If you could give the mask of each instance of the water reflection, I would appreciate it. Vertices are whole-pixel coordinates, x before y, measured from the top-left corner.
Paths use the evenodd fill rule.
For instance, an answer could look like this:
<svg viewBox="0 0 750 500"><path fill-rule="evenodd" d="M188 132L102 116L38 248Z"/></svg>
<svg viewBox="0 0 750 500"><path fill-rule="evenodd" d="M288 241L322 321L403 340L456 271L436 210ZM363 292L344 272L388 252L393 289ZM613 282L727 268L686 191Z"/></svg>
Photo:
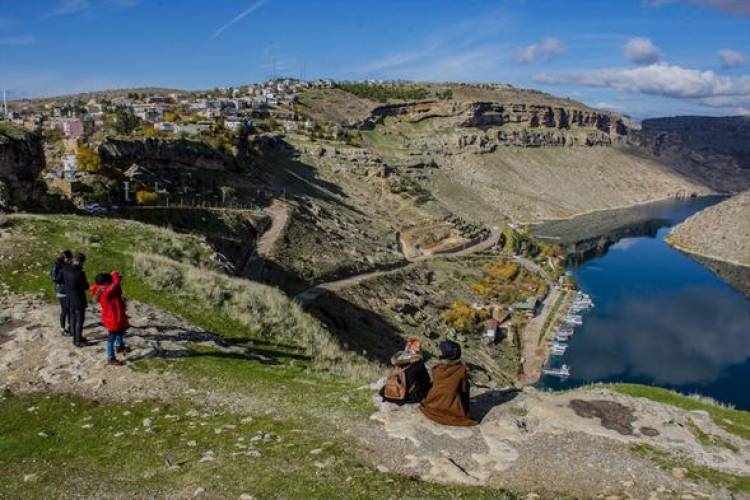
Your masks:
<svg viewBox="0 0 750 500"><path fill-rule="evenodd" d="M626 237L612 244L605 254L587 261L574 270L579 286L593 297L596 307L584 317L584 323L571 340L565 356L553 364L567 363L572 369L572 377L565 381L545 376L540 385L552 388L566 388L595 381L611 382L618 381L660 385L689 393L698 392L750 410L750 393L746 386L750 370L750 300L702 265L670 247L663 240L670 228L660 228L653 237ZM673 214L662 211L674 224L700 209L703 203L677 206Z"/></svg>
<svg viewBox="0 0 750 500"><path fill-rule="evenodd" d="M618 304L609 303L606 309L589 317L584 328L572 341L568 361L575 369L575 378L585 380L600 380L636 378L662 385L676 386L708 384L719 378L727 367L746 362L750 357L750 308L737 300L733 293L722 293L713 286L693 287L667 294L642 297L630 297Z"/></svg>

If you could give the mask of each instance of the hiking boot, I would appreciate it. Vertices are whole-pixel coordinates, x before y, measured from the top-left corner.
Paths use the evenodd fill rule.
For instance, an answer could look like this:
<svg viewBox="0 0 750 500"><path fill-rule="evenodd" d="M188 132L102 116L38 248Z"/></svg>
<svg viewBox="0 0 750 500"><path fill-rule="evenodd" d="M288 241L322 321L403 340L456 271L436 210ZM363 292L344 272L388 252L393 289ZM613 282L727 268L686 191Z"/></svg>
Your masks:
<svg viewBox="0 0 750 500"><path fill-rule="evenodd" d="M129 353L133 350L128 346L117 346L116 348L116 352L118 353L127 354L125 353Z"/></svg>
<svg viewBox="0 0 750 500"><path fill-rule="evenodd" d="M109 359L107 363L108 365L115 366L123 366L125 363L122 361L115 359Z"/></svg>

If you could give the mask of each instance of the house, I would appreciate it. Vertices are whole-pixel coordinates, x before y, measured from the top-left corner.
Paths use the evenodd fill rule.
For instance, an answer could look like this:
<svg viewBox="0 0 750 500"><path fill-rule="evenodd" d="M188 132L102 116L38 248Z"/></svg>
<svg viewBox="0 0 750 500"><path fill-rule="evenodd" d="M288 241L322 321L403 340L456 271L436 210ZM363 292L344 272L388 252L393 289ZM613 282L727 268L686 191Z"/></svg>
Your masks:
<svg viewBox="0 0 750 500"><path fill-rule="evenodd" d="M160 132L174 133L177 129L177 127L174 123L170 122L158 122L154 124L154 129Z"/></svg>
<svg viewBox="0 0 750 500"><path fill-rule="evenodd" d="M63 178L70 182L74 182L76 177L77 169L77 158L75 154L65 154L62 158L62 170Z"/></svg>
<svg viewBox="0 0 750 500"><path fill-rule="evenodd" d="M67 119L62 119L58 121L59 128L62 133L66 138L71 139L77 139L81 138L84 134L84 128L83 124L81 120L76 118L71 118Z"/></svg>
<svg viewBox="0 0 750 500"><path fill-rule="evenodd" d="M483 342L488 345L496 343L498 337L499 323L496 319L488 319L485 323L485 329L482 338Z"/></svg>
<svg viewBox="0 0 750 500"><path fill-rule="evenodd" d="M224 126L228 129L233 131L237 131L247 127L250 125L249 121L244 119L238 118L227 118L224 122Z"/></svg>
<svg viewBox="0 0 750 500"><path fill-rule="evenodd" d="M522 312L529 318L535 317L539 312L539 307L541 302L538 296L533 296L523 301L518 302L512 305L511 308L514 311Z"/></svg>
<svg viewBox="0 0 750 500"><path fill-rule="evenodd" d="M135 109L135 115L144 121L151 123L155 123L161 121L163 116L163 111L161 108L154 106L137 106Z"/></svg>

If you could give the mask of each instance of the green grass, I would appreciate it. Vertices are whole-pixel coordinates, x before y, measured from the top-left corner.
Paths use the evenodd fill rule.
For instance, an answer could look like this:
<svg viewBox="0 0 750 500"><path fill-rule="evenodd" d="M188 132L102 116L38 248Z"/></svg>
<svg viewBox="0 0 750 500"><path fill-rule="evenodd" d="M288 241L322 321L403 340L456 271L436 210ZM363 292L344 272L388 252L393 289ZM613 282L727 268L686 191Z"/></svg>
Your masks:
<svg viewBox="0 0 750 500"><path fill-rule="evenodd" d="M303 421L234 414L196 408L180 403L168 405L155 402L128 404L99 403L68 396L4 395L0 399L0 498L47 498L73 496L99 497L108 496L190 496L201 487L209 497L235 498L244 493L263 498L279 497L294 498L502 498L508 496L499 490L435 485L407 477L375 471L352 452L348 442L308 430ZM213 451L214 461L198 462L208 450ZM255 457L239 454L255 448L261 456ZM151 419L151 426L144 426L144 419Z"/></svg>
<svg viewBox="0 0 750 500"><path fill-rule="evenodd" d="M661 388L649 386L628 384L613 384L612 389L620 393L634 397L640 397L667 404L690 411L697 410L707 412L718 426L727 431L744 439L750 439L750 412L732 409L706 400L683 395L676 392Z"/></svg>
<svg viewBox="0 0 750 500"><path fill-rule="evenodd" d="M720 471L696 464L672 455L646 444L638 444L631 448L634 453L648 459L664 470L670 471L677 467L683 468L687 471L686 476L690 479L696 481L705 481L713 485L726 488L732 492L737 493L750 493L750 476L740 476Z"/></svg>
<svg viewBox="0 0 750 500"><path fill-rule="evenodd" d="M285 349L281 344L291 344L295 347L290 354L297 354L300 347L308 356L310 366L332 370L362 382L372 374L375 368L365 362L356 354L343 351L334 337L314 318L306 313L279 290L265 285L232 277L211 269L211 253L203 240L190 235L183 235L132 221L74 216L10 217L14 239L1 251L6 257L0 261L0 281L16 292L42 292L50 302L54 299L47 271L57 252L64 248L84 251L88 257L86 266L91 280L96 273L117 269L124 273L124 292L126 297L147 303L181 317L232 342L257 341L278 346L272 348L281 354ZM156 251L169 257L154 255Z"/></svg>

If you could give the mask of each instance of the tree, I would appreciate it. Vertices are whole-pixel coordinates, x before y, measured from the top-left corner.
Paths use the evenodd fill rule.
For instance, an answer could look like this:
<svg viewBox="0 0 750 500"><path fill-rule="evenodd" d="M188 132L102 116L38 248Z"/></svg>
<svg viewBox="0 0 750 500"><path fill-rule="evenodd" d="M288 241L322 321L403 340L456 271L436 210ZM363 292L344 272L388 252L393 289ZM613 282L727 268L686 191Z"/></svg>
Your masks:
<svg viewBox="0 0 750 500"><path fill-rule="evenodd" d="M129 107L118 107L115 112L115 118L114 127L117 133L124 135L130 135L140 124L140 120Z"/></svg>
<svg viewBox="0 0 750 500"><path fill-rule="evenodd" d="M78 167L82 170L89 173L98 173L101 169L101 159L98 152L85 144L79 144L77 150L76 158L77 158Z"/></svg>

